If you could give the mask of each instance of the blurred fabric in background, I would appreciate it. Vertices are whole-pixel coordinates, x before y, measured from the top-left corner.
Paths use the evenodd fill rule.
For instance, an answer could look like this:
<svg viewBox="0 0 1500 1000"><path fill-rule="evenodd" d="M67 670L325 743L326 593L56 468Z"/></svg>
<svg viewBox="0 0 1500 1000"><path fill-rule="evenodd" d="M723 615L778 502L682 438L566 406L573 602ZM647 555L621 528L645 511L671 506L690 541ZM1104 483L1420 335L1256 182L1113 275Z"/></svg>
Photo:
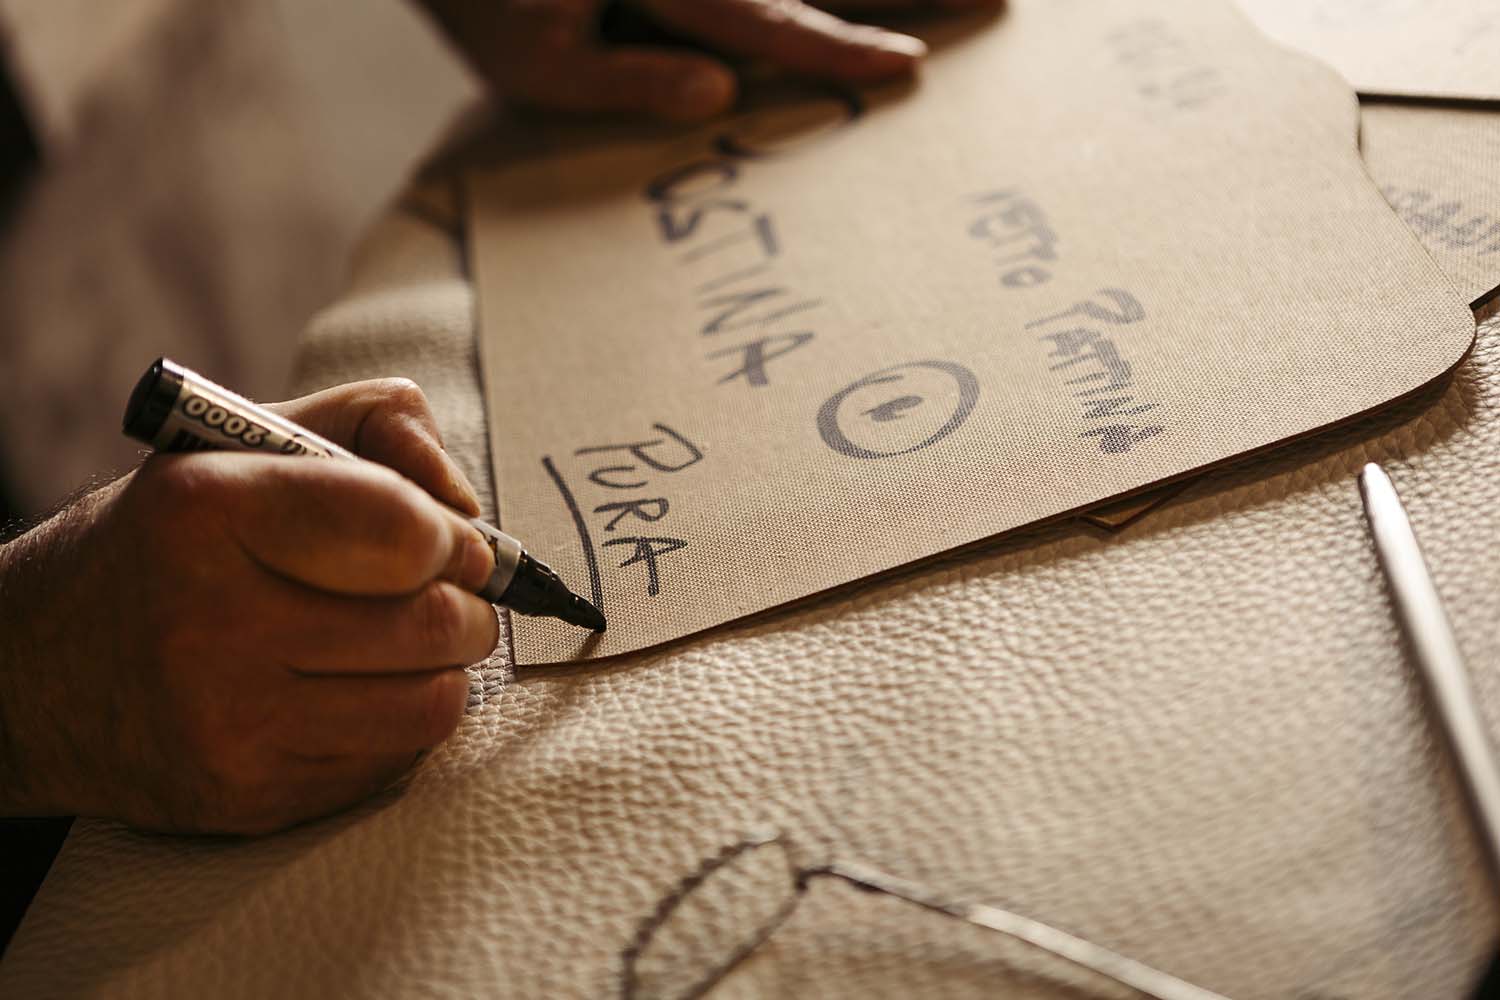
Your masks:
<svg viewBox="0 0 1500 1000"><path fill-rule="evenodd" d="M0 0L6 64L39 147L38 162L18 191L0 234L0 487L24 513L41 512L88 483L126 470L137 452L120 434L119 419L131 385L152 359L165 353L259 399L282 397L298 330L316 309L337 294L355 238L480 89L419 13L401 0Z"/></svg>

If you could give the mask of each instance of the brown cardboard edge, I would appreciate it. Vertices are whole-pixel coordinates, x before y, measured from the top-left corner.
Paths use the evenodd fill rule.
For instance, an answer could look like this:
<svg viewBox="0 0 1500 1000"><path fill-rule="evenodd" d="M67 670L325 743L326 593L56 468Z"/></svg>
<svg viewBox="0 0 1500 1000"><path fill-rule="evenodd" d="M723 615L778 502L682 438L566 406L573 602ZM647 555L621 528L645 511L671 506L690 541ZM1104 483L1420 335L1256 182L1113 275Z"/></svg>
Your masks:
<svg viewBox="0 0 1500 1000"><path fill-rule="evenodd" d="M1078 515L1077 521L1111 535L1122 531L1165 506L1196 482L1198 477L1167 486L1160 493L1113 498Z"/></svg>
<svg viewBox="0 0 1500 1000"><path fill-rule="evenodd" d="M1350 429L1360 422L1418 398L1438 386L1447 383L1474 352L1481 317L1476 310L1475 327L1464 350L1446 369L1392 398L1339 419L1278 440L1146 484L1131 491L1062 512L953 547L704 628L657 643L606 656L519 663L515 658L513 641L511 662L516 671L545 669L549 672L603 666L617 666L627 658L659 653L673 647L733 629L759 623L846 592L919 571L940 562L961 559L1004 540L1036 535L1039 543L1044 533L1071 522L1082 523L1087 513L1101 504L1114 504L1158 491L1173 490L1140 514L1141 518L1172 500L1196 480L1231 467L1247 464L1290 446L1326 434Z"/></svg>
<svg viewBox="0 0 1500 1000"><path fill-rule="evenodd" d="M1471 303L1471 308L1477 315L1485 311L1500 298L1500 285L1499 285L1482 295Z"/></svg>
<svg viewBox="0 0 1500 1000"><path fill-rule="evenodd" d="M478 396L483 417L485 451L482 462L488 479L493 507L492 524L503 531L503 514L495 462L495 442L498 430L486 378L487 364L484 331L484 300L478 279L480 250L474 223L474 207L478 201L474 188L480 169L468 169L457 172L453 182L453 195L457 217L457 230L453 235L462 277L471 289L471 323L474 346L474 373L478 382ZM509 608L497 606L504 621L502 640L509 654L508 661L513 668L518 665L515 637L515 615Z"/></svg>
<svg viewBox="0 0 1500 1000"><path fill-rule="evenodd" d="M1373 91L1361 91L1356 89L1355 92L1361 103L1440 108L1455 110L1483 111L1500 113L1500 97L1469 97L1445 94L1401 94Z"/></svg>

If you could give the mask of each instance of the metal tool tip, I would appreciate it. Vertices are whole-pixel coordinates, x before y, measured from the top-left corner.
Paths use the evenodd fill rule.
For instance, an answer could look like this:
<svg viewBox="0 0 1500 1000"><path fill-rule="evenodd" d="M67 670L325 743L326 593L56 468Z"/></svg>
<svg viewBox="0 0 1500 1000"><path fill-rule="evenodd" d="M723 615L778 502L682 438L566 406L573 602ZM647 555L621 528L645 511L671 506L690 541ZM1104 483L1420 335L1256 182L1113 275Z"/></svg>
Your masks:
<svg viewBox="0 0 1500 1000"><path fill-rule="evenodd" d="M1393 503L1399 504L1393 483L1380 465L1368 462L1362 469L1358 478L1358 486L1361 498L1366 510L1367 516L1372 517L1376 516L1377 508L1382 508Z"/></svg>

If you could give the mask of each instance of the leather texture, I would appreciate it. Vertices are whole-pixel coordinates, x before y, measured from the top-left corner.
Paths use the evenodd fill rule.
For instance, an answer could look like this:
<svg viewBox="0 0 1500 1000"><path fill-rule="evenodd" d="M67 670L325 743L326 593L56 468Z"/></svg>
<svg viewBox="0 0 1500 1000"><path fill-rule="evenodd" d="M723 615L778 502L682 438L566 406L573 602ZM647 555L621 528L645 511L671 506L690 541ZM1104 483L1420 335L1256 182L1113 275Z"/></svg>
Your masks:
<svg viewBox="0 0 1500 1000"><path fill-rule="evenodd" d="M778 832L794 867L837 859L861 862L955 898L988 901L1053 924L1234 998L1461 997L1488 957L1500 917L1394 621L1353 480L1364 461L1382 461L1406 500L1490 719L1500 718L1500 322L1489 321L1452 381L1375 417L1210 476L1116 535L1080 525L1031 532L643 654L582 666L513 672L503 652L476 669L469 713L457 736L425 761L403 787L351 813L272 838L246 842L149 837L102 821L78 824L0 970L4 997L620 996L638 931L705 861L745 838ZM914 906L818 879L758 950L708 989L712 998L791 996L1124 996L1060 961ZM381 374L408 373L429 391L451 450L478 484L489 470L474 354L473 311L451 200L437 187L391 214L364 250L354 288L313 325L300 359L300 390ZM724 962L788 893L782 875L749 858L753 870L721 872L691 888L633 960L639 995L689 985Z"/></svg>

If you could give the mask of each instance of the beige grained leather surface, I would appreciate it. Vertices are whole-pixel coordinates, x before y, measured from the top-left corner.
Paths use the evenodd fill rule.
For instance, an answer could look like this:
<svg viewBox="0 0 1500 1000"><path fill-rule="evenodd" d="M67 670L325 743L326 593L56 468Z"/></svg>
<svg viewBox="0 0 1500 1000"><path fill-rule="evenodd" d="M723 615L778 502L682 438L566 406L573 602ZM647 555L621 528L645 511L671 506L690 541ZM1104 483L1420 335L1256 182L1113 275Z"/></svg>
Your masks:
<svg viewBox="0 0 1500 1000"><path fill-rule="evenodd" d="M150 837L99 822L79 823L0 970L0 996L614 996L637 928L701 861L746 837L780 830L800 865L838 857L1043 919L1234 997L1458 997L1485 958L1498 924L1451 779L1429 733L1368 541L1353 478L1363 461L1384 461L1407 501L1492 720L1500 716L1500 324L1490 322L1451 385L1354 429L1292 446L1275 458L1214 475L1117 536L1082 527L1028 535L623 661L514 675L500 658L477 670L470 713L456 739L426 761L403 790L334 820L254 843ZM1050 959L904 904L820 880L763 948L720 982L710 996L1120 996ZM300 362L302 389L373 374L410 373L430 391L451 447L479 483L487 468L462 260L442 230L442 198L394 215L374 236L351 294L316 323ZM726 957L781 890L763 870L702 882L636 963L645 984L682 984Z"/></svg>

